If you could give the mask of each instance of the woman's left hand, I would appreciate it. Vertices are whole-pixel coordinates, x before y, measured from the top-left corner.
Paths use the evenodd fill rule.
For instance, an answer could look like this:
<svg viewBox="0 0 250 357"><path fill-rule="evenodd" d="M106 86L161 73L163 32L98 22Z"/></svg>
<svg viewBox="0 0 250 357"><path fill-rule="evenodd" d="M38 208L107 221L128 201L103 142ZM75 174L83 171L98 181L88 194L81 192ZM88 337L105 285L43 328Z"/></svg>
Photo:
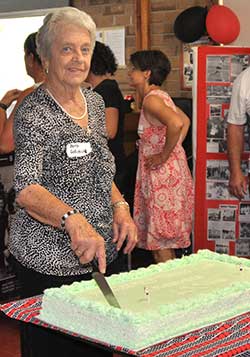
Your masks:
<svg viewBox="0 0 250 357"><path fill-rule="evenodd" d="M131 216L128 209L124 207L118 207L114 209L113 222L113 231L114 235L113 242L117 243L117 250L119 251L121 248L125 240L126 240L126 245L124 251L125 254L131 253L131 252L134 248L137 242L137 229Z"/></svg>

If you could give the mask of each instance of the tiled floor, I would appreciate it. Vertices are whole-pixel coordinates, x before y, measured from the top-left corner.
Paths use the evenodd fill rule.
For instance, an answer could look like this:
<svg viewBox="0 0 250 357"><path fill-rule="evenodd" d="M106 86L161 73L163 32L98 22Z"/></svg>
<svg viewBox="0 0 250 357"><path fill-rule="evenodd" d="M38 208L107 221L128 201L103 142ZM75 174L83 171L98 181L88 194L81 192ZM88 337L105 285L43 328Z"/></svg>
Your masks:
<svg viewBox="0 0 250 357"><path fill-rule="evenodd" d="M18 322L5 316L2 312L0 315L0 356L3 357L19 357L21 356L20 352L19 333L19 329Z"/></svg>

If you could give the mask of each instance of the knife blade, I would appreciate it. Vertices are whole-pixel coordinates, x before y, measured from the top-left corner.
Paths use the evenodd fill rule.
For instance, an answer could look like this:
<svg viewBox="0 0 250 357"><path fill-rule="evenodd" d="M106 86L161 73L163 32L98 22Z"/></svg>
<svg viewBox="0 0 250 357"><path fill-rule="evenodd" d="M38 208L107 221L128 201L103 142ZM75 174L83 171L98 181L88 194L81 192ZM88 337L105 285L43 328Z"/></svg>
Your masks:
<svg viewBox="0 0 250 357"><path fill-rule="evenodd" d="M97 284L107 301L110 305L117 308L121 308L111 288L103 274L99 272L93 272L92 275L93 279L95 280Z"/></svg>

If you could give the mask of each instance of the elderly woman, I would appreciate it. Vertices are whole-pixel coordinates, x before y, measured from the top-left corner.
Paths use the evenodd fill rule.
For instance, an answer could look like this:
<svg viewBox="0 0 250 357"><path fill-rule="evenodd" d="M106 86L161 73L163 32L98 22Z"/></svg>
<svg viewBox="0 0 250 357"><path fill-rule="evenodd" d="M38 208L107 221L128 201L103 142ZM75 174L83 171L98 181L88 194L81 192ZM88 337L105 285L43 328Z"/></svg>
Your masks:
<svg viewBox="0 0 250 357"><path fill-rule="evenodd" d="M57 286L77 280L90 279L94 261L98 264L100 272L105 272L107 263L107 273L119 272L118 253L124 244L123 253L130 253L136 242L136 229L129 212L129 207L113 182L115 171L114 159L108 148L105 125L105 111L103 99L94 92L80 88L89 71L92 51L95 43L95 24L89 15L72 7L56 9L46 16L37 36L37 47L46 75L45 83L27 96L16 111L14 128L16 148L15 171L15 186L19 208L12 222L9 248L13 258L25 296L41 293L45 287ZM47 351L40 354L48 356Z"/></svg>

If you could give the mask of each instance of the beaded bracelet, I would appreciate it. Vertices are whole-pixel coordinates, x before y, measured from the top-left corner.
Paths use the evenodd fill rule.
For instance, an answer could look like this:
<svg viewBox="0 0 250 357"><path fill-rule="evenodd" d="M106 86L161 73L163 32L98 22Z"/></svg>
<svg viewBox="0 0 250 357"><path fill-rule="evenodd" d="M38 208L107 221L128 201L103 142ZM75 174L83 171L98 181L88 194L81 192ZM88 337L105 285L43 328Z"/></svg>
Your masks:
<svg viewBox="0 0 250 357"><path fill-rule="evenodd" d="M122 206L126 206L123 208L129 209L129 204L125 201L118 201L112 204L113 211L116 207L117 208Z"/></svg>
<svg viewBox="0 0 250 357"><path fill-rule="evenodd" d="M65 222L68 217L74 214L80 213L80 211L76 209L72 209L74 210L71 210L67 212L62 216L61 221L61 228L64 228L65 226Z"/></svg>
<svg viewBox="0 0 250 357"><path fill-rule="evenodd" d="M1 102L0 103L0 108L1 108L6 111L8 108L9 107L5 104Z"/></svg>

